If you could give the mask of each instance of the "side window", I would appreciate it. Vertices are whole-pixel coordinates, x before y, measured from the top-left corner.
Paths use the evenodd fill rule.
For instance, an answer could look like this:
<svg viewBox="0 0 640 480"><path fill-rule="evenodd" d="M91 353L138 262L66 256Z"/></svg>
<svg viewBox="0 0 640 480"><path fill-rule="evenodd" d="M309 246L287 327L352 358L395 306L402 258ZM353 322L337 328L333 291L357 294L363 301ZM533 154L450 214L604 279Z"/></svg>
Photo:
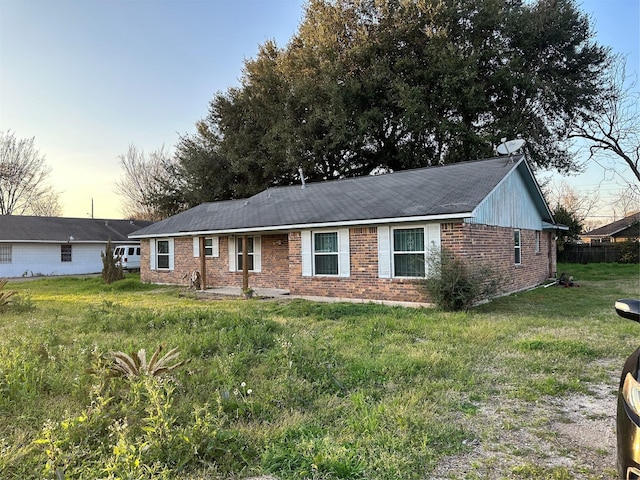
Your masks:
<svg viewBox="0 0 640 480"><path fill-rule="evenodd" d="M134 247L129 247L128 250L128 255L134 255Z"/></svg>
<svg viewBox="0 0 640 480"><path fill-rule="evenodd" d="M0 245L0 263L12 263L12 245Z"/></svg>
<svg viewBox="0 0 640 480"><path fill-rule="evenodd" d="M72 260L72 245L68 244L64 244L62 245L61 246L61 262L71 262Z"/></svg>
<svg viewBox="0 0 640 480"><path fill-rule="evenodd" d="M536 231L535 234L535 253L538 254L540 253L541 249L541 233L540 231Z"/></svg>
<svg viewBox="0 0 640 480"><path fill-rule="evenodd" d="M314 233L313 238L314 275L338 275L338 232L328 232L326 233Z"/></svg>
<svg viewBox="0 0 640 480"><path fill-rule="evenodd" d="M514 230L514 260L516 265L520 265L521 263L521 233L519 229L515 229L517 230Z"/></svg>
<svg viewBox="0 0 640 480"><path fill-rule="evenodd" d="M158 269L169 269L169 240L157 240L157 260L156 264Z"/></svg>
<svg viewBox="0 0 640 480"><path fill-rule="evenodd" d="M136 250L136 255L140 256L141 252L141 251L140 247L137 247Z"/></svg>
<svg viewBox="0 0 640 480"><path fill-rule="evenodd" d="M395 277L425 277L425 253L424 228L412 228L410 229L394 229L392 242L393 252L393 273Z"/></svg>

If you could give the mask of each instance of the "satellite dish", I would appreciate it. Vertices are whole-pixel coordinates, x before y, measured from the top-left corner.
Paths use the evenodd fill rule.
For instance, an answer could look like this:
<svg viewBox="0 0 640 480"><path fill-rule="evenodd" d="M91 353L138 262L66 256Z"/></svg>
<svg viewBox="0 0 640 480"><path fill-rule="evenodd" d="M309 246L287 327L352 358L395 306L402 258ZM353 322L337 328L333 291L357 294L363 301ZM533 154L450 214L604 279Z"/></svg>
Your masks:
<svg viewBox="0 0 640 480"><path fill-rule="evenodd" d="M510 155L516 152L524 146L526 142L522 139L517 139L506 141L503 138L503 142L497 147L497 152L502 155Z"/></svg>

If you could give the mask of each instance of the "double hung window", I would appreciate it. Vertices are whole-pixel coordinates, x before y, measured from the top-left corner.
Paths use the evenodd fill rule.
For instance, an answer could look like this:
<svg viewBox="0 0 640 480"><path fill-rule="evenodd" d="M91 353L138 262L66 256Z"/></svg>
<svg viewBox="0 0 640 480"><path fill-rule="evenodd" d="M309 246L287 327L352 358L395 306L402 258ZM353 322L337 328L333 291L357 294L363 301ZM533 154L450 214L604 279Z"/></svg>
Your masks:
<svg viewBox="0 0 640 480"><path fill-rule="evenodd" d="M204 241L204 246L205 256L208 257L212 257L214 256L213 245L214 239L212 238L205 238Z"/></svg>
<svg viewBox="0 0 640 480"><path fill-rule="evenodd" d="M158 269L169 269L170 265L170 260L169 262L170 255L169 240L158 240L156 246L157 247L156 254L157 258L156 265Z"/></svg>
<svg viewBox="0 0 640 480"><path fill-rule="evenodd" d="M11 263L12 261L12 245L0 245L0 263Z"/></svg>
<svg viewBox="0 0 640 480"><path fill-rule="evenodd" d="M409 229L393 229L393 265L395 277L425 277L425 249L424 228L411 228Z"/></svg>
<svg viewBox="0 0 640 480"><path fill-rule="evenodd" d="M519 229L515 229L517 230L514 230L514 262L517 266L521 264L521 232Z"/></svg>
<svg viewBox="0 0 640 480"><path fill-rule="evenodd" d="M314 270L314 275L338 275L339 262L338 241L338 232L322 232L313 234L313 248Z"/></svg>
<svg viewBox="0 0 640 480"><path fill-rule="evenodd" d="M72 260L72 245L68 244L64 244L62 245L61 246L61 262L71 262Z"/></svg>

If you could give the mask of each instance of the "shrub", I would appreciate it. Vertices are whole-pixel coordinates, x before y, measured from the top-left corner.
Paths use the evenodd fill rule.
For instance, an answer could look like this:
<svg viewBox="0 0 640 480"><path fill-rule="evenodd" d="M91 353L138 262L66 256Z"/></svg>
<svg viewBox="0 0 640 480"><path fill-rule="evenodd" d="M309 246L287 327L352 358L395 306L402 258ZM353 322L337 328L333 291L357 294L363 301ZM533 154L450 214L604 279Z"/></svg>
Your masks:
<svg viewBox="0 0 640 480"><path fill-rule="evenodd" d="M13 301L12 297L18 292L11 290L4 291L4 287L6 286L8 282L5 278L0 281L0 310L10 305Z"/></svg>
<svg viewBox="0 0 640 480"><path fill-rule="evenodd" d="M637 239L629 239L625 241L618 244L619 246L620 259L619 262L624 263L631 264L640 263L640 244Z"/></svg>
<svg viewBox="0 0 640 480"><path fill-rule="evenodd" d="M105 252L101 252L102 262L103 262L102 277L105 283L110 284L116 281L124 278L123 268L119 262L121 257L115 257L111 240L109 239L106 247Z"/></svg>
<svg viewBox="0 0 640 480"><path fill-rule="evenodd" d="M431 299L439 308L450 311L467 310L481 300L487 300L493 298L498 291L500 283L499 277L493 268L487 265L479 264L470 265L461 258L455 256L450 250L444 249L431 252L428 262L428 273L424 283L424 287Z"/></svg>
<svg viewBox="0 0 640 480"><path fill-rule="evenodd" d="M167 373L183 365L186 361L182 361L178 362L173 365L169 365L170 362L177 358L179 354L177 348L172 349L162 357L160 357L163 347L159 346L148 362L145 349L141 349L136 353L129 355L123 352L115 352L113 355L113 364L111 368L112 375L121 376L128 378L145 375L150 376L158 376L162 374Z"/></svg>

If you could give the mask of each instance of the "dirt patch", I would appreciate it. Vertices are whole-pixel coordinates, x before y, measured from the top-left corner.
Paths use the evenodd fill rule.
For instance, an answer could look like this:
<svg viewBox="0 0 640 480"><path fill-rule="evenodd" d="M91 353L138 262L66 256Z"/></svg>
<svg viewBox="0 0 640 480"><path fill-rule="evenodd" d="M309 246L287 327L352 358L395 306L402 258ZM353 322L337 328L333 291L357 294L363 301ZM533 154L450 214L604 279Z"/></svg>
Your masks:
<svg viewBox="0 0 640 480"><path fill-rule="evenodd" d="M617 379L613 377L610 383L589 386L589 394L575 394L564 397L548 397L538 402L532 403L511 399L483 407L473 419L477 426L478 438L464 441L471 448L465 453L444 459L430 476L429 480L470 479L565 478L550 475L556 470L563 469L574 478L599 480L616 479L616 447L615 420Z"/></svg>

